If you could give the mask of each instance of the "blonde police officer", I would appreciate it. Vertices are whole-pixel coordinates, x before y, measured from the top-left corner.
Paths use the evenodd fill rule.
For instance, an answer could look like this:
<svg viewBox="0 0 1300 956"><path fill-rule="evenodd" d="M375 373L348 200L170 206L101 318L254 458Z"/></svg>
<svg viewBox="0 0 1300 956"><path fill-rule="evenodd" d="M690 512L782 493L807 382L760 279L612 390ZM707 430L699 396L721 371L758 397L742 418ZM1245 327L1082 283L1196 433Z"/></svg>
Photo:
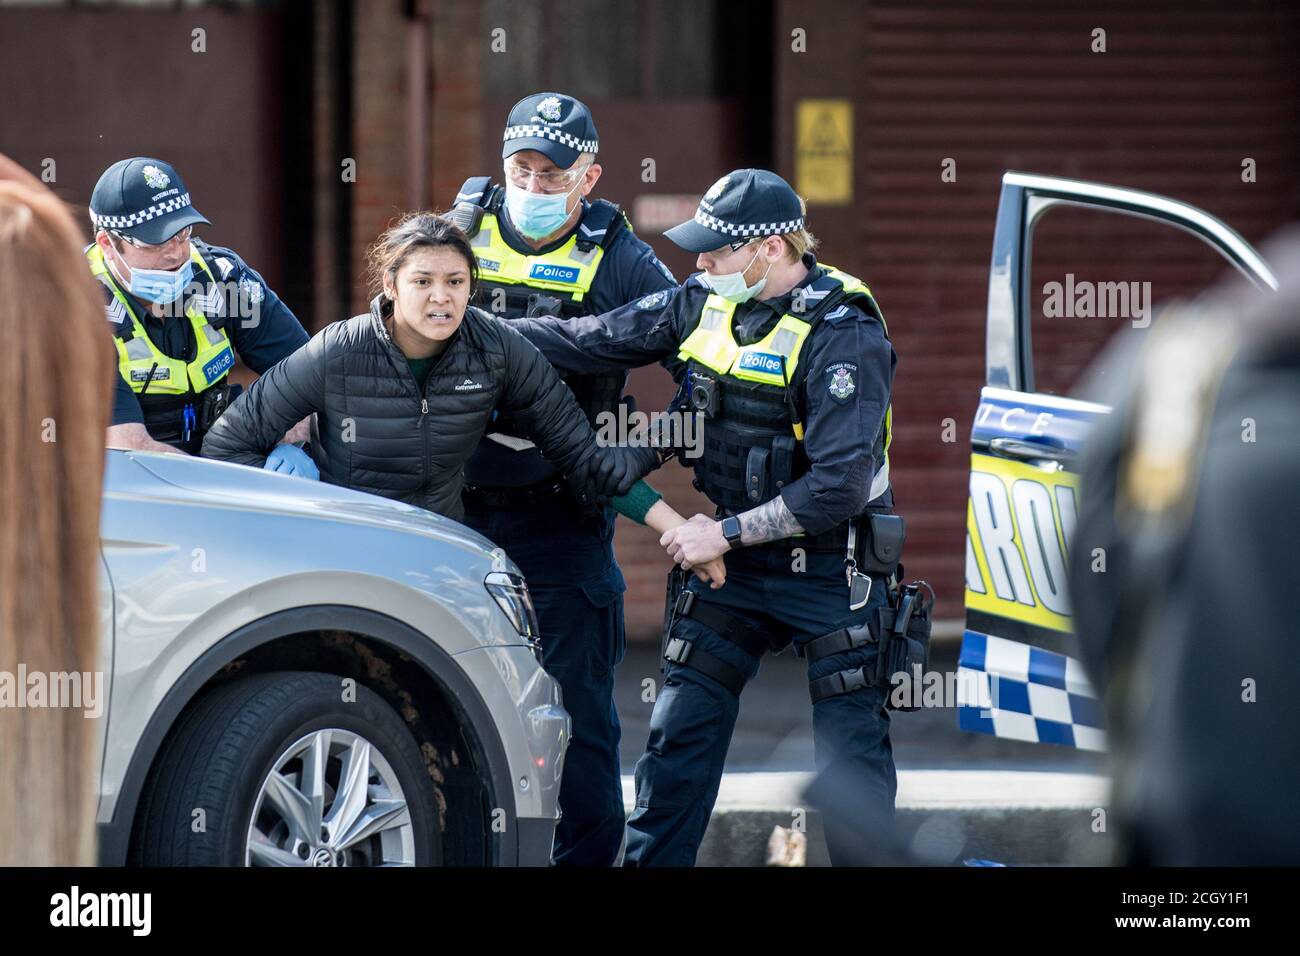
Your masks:
<svg viewBox="0 0 1300 956"><path fill-rule="evenodd" d="M704 417L702 454L693 460L697 485L718 508L715 517L699 515L662 538L672 558L686 568L726 553L727 583L716 591L692 581L678 600L666 647L666 683L656 699L646 751L636 767L636 806L628 822L626 865L692 865L715 801L742 691L766 651L791 644L808 660L818 767L845 771L862 783L861 809L886 842L897 786L886 705L888 686L876 677L880 621L892 568L882 561L875 576L864 575L868 530L896 528L887 459L892 433L890 398L896 357L875 299L860 280L816 261L801 199L782 178L766 170L741 169L722 177L703 195L693 219L668 231L668 238L696 255L700 271L680 286L604 315L562 322L532 318L518 327L559 368L594 372L665 361L679 382L685 408ZM848 840L827 828L832 861Z"/></svg>

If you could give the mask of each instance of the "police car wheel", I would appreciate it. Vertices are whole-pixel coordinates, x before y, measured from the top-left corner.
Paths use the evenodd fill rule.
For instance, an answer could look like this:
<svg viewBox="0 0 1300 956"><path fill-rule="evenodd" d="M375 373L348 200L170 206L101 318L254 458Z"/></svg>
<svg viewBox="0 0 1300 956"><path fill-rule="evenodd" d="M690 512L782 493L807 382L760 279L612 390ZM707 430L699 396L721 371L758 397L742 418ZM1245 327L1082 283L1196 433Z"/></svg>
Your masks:
<svg viewBox="0 0 1300 956"><path fill-rule="evenodd" d="M133 838L132 861L144 865L300 866L305 867L438 865L442 858L433 787L414 737L391 707L368 687L346 685L337 675L280 672L251 675L213 689L183 715L150 774Z"/></svg>

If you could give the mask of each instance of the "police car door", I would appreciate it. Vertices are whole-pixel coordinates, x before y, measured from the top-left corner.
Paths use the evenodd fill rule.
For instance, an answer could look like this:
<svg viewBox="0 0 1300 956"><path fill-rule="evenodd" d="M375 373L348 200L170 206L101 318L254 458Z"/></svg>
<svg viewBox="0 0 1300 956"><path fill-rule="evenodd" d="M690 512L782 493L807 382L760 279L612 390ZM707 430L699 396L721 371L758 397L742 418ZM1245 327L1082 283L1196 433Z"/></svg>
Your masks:
<svg viewBox="0 0 1300 956"><path fill-rule="evenodd" d="M1086 182L1010 172L1004 174L994 239L987 310L986 379L973 424L965 564L966 627L959 661L958 712L961 729L1008 738L1103 751L1105 742L1097 699L1079 664L1071 630L1071 610L1065 587L1066 554L1077 511L1076 457L1093 423L1108 407L1036 390L1030 335L1030 264L1035 225L1046 212L1057 206L1079 206L1140 217L1193 233L1261 287L1277 288L1271 272L1253 248L1221 221L1194 207L1150 193Z"/></svg>

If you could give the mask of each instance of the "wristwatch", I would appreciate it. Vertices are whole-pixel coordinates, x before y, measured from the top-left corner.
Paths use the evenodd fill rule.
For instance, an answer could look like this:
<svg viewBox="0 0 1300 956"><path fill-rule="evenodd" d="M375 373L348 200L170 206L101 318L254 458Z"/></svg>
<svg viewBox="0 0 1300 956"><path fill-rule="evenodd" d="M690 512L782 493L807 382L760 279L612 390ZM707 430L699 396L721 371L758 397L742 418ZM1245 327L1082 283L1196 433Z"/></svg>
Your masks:
<svg viewBox="0 0 1300 956"><path fill-rule="evenodd" d="M735 547L740 546L742 533L739 518L736 516L730 516L721 520L721 529L724 537L730 546Z"/></svg>

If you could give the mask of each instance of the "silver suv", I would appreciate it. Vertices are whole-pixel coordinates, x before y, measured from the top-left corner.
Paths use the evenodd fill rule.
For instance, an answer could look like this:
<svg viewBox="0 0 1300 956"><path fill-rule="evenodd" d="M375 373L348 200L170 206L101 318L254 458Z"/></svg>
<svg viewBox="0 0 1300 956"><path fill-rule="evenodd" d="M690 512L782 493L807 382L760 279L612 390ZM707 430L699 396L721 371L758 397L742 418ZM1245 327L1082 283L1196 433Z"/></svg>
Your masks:
<svg viewBox="0 0 1300 956"><path fill-rule="evenodd" d="M571 731L558 686L539 666L535 618L524 580L503 553L473 531L422 509L316 482L185 456L109 451L102 518L104 661L108 697L98 814L101 864L329 866L422 865L545 865L550 858L563 756Z"/></svg>

